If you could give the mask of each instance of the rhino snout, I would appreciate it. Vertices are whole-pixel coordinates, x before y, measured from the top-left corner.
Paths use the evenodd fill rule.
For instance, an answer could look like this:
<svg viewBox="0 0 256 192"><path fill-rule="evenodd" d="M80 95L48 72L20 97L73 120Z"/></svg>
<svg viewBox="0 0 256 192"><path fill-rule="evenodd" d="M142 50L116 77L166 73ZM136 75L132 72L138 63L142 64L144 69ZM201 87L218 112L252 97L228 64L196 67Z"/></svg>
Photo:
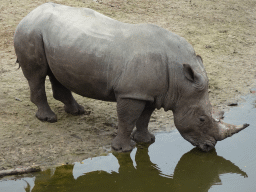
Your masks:
<svg viewBox="0 0 256 192"><path fill-rule="evenodd" d="M207 152L214 148L216 143L215 144L207 143L205 144L201 144L197 146L198 148L205 152Z"/></svg>
<svg viewBox="0 0 256 192"><path fill-rule="evenodd" d="M195 146L201 150L205 152L207 152L214 148L217 142L217 140L213 138L208 138L207 140L201 141L201 142L196 139L193 138L193 139L183 135L183 138L189 142L194 146Z"/></svg>

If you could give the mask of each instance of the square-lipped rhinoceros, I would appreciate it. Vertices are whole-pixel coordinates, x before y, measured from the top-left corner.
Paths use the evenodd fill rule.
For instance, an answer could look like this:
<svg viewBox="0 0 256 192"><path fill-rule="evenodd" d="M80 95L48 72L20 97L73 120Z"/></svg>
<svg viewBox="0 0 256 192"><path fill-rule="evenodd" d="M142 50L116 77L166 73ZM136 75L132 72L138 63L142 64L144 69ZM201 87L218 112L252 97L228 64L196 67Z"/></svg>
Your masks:
<svg viewBox="0 0 256 192"><path fill-rule="evenodd" d="M56 116L48 105L45 90L45 77L49 76L52 86L54 98L64 103L66 112L73 114L80 114L85 111L73 98L71 91L83 96L100 100L117 102L118 124L117 136L112 143L113 148L120 151L131 151L135 142L154 142L154 136L148 132L149 119L154 109L173 110L175 124L181 135L193 145L197 146L204 151L208 151L214 147L216 142L230 136L248 126L247 124L240 126L229 125L214 119L211 114L211 106L208 95L208 80L201 57L195 54L193 47L183 38L169 31L152 24L132 24L124 23L114 20L88 8L74 8L52 3L47 3L40 6L31 12L19 23L14 36L14 44L17 60L24 74L28 81L31 93L31 100L38 108L36 115L39 120L53 122L57 121ZM131 133L136 125L136 130L132 135L131 141Z"/></svg>

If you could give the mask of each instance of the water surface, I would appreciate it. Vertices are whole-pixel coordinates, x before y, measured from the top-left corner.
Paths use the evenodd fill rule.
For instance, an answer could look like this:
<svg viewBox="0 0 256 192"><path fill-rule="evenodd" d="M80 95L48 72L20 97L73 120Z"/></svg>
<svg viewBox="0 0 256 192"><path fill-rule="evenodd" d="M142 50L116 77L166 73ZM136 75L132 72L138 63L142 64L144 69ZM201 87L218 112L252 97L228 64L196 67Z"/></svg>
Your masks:
<svg viewBox="0 0 256 192"><path fill-rule="evenodd" d="M225 122L236 124L250 123L248 128L230 138L217 143L216 149L206 153L200 151L184 140L176 130L169 133L161 133L156 135L156 142L149 146L138 146L130 153L112 153L107 156L96 157L87 159L73 165L67 165L59 167L53 170L47 170L40 173L31 174L18 179L15 181L4 180L0 181L0 191L33 191L37 192L45 191L49 192L68 191L88 191L92 192L109 191L170 191L177 192L181 191L200 192L211 191L239 192L244 191L251 192L256 191L256 113L256 95L250 95L244 98L247 100L238 107L234 107L229 113L225 114Z"/></svg>

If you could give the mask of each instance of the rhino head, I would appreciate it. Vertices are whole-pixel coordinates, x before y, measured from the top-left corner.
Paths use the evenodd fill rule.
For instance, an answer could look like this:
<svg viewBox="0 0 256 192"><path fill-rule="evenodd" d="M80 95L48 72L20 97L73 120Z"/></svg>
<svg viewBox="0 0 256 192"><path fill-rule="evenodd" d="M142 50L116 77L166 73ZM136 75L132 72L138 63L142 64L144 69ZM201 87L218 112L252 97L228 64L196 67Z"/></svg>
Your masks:
<svg viewBox="0 0 256 192"><path fill-rule="evenodd" d="M174 115L174 121L175 125L182 136L185 139L195 146L206 152L210 150L215 146L217 142L229 137L238 132L250 125L246 124L238 126L228 124L216 119L212 115L212 107L209 100L208 89L208 79L205 71L201 65L202 70L198 69L194 70L190 65L184 63L181 75L183 79L179 79L179 82L176 81L177 86L178 94L176 94L176 101L174 106L172 110Z"/></svg>

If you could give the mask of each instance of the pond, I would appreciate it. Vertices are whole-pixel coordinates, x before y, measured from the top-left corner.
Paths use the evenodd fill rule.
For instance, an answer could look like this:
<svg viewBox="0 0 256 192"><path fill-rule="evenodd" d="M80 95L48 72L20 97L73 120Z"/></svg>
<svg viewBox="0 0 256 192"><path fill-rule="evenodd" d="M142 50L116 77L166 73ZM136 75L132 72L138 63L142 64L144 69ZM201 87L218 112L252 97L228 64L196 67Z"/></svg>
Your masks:
<svg viewBox="0 0 256 192"><path fill-rule="evenodd" d="M65 165L38 173L29 174L19 177L15 180L8 180L4 178L0 181L0 192L11 191L39 192L43 191L52 192L88 191L92 192L109 191L172 191L177 192L181 191L200 192L210 191L211 192L224 191L226 192L255 191L256 185L256 95L252 94L243 98L247 101L237 107L233 107L230 112L225 114L225 122L235 124L250 123L249 127L241 132L223 141L218 142L215 149L207 153L202 152L195 148L181 137L177 130L167 133L162 133L156 134L156 142L149 146L143 146L139 145L130 153L111 153L107 156L103 156L86 159L82 162L78 162L71 165Z"/></svg>

